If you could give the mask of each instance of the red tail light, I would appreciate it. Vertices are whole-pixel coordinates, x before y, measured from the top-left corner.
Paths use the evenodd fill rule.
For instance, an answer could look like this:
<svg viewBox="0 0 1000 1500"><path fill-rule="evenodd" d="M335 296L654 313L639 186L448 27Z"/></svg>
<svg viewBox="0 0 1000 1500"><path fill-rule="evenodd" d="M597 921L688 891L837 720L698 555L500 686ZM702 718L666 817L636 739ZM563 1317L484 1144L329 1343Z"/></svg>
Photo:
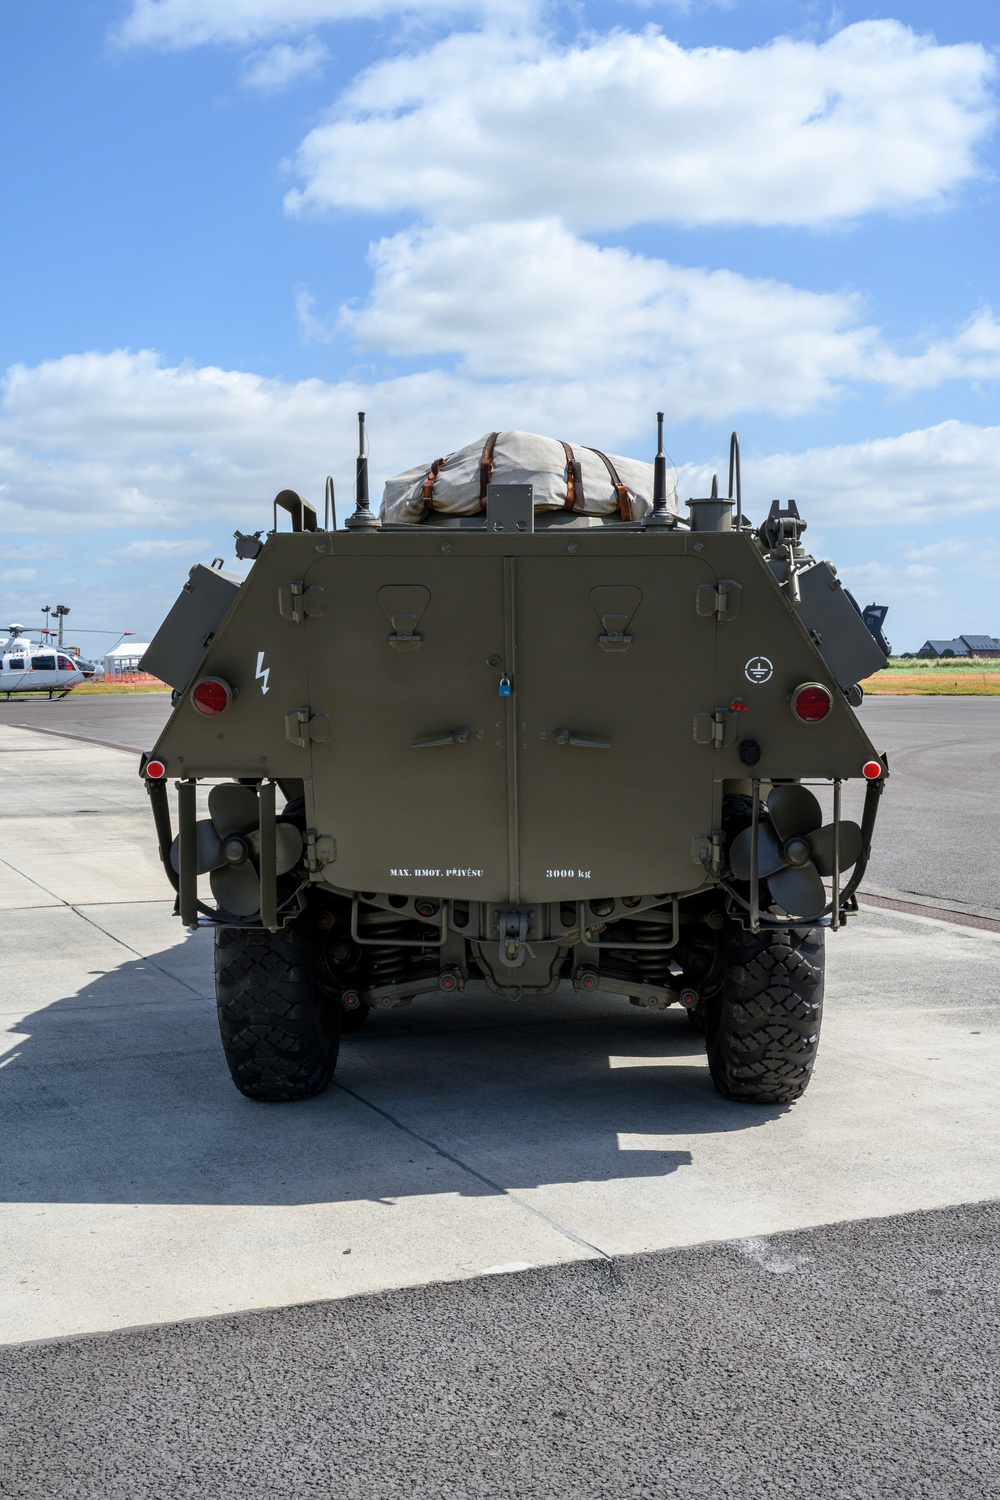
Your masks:
<svg viewBox="0 0 1000 1500"><path fill-rule="evenodd" d="M197 683L192 692L192 702L197 710L206 715L216 715L224 711L232 701L233 694L229 685L219 678L207 677Z"/></svg>
<svg viewBox="0 0 1000 1500"><path fill-rule="evenodd" d="M877 760L869 760L862 766L862 773L865 778L869 780L875 780L882 776L884 768L881 762Z"/></svg>
<svg viewBox="0 0 1000 1500"><path fill-rule="evenodd" d="M804 723L817 723L826 718L832 706L832 695L826 687L818 683L805 683L795 689L791 696L792 711L798 719Z"/></svg>
<svg viewBox="0 0 1000 1500"><path fill-rule="evenodd" d="M166 766L161 760L155 759L151 759L146 763L145 770L146 776L150 779L156 780L163 779L166 775Z"/></svg>

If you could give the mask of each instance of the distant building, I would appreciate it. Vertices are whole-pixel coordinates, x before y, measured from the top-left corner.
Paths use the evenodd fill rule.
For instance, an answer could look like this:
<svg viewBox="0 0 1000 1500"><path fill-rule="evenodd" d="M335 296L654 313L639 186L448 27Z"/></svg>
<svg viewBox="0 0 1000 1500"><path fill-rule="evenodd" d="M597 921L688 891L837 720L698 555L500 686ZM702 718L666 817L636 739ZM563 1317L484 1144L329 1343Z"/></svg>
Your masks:
<svg viewBox="0 0 1000 1500"><path fill-rule="evenodd" d="M1000 639L982 635L967 634L949 640L941 639L928 639L915 655L921 658L1000 657Z"/></svg>

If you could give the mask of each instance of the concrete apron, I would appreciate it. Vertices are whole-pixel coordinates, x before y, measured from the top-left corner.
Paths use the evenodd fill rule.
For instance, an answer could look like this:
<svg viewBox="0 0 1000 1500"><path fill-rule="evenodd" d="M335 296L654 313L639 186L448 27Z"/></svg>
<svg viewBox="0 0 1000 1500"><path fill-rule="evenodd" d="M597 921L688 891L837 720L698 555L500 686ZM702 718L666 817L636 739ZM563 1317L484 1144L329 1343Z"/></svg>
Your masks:
<svg viewBox="0 0 1000 1500"><path fill-rule="evenodd" d="M738 1106L713 1093L700 1042L679 1012L644 1013L614 997L560 994L541 1001L502 1002L480 987L375 1016L368 1030L343 1042L337 1086L307 1105L267 1106L245 1102L229 1083L213 1009L210 935L187 936L170 914L134 756L11 729L0 729L0 906L6 939L0 1027L0 1342L13 1342L326 1298L595 1256L628 1253L989 1198L1000 1194L997 936L907 916L867 911L830 942L827 1015L817 1071L805 1099L789 1109Z"/></svg>

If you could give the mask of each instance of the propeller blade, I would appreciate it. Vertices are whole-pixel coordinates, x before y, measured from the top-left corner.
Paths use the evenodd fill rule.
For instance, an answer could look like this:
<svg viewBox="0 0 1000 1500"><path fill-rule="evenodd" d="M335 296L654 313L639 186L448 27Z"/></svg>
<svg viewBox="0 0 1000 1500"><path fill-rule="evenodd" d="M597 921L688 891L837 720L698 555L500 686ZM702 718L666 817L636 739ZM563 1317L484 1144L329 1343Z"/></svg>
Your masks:
<svg viewBox="0 0 1000 1500"><path fill-rule="evenodd" d="M807 788L797 784L783 784L773 788L767 800L767 808L779 840L783 843L791 837L810 835L822 825L822 814L819 802Z"/></svg>
<svg viewBox="0 0 1000 1500"><path fill-rule="evenodd" d="M811 862L797 868L789 867L769 877L768 884L773 899L789 916L809 918L817 916L827 903L827 895L819 875Z"/></svg>
<svg viewBox="0 0 1000 1500"><path fill-rule="evenodd" d="M240 864L214 870L210 877L211 889L220 909L233 916L248 917L255 915L260 909L261 892L259 879L251 862L247 860Z"/></svg>
<svg viewBox="0 0 1000 1500"><path fill-rule="evenodd" d="M809 835L808 841L812 851L814 864L820 875L831 876L833 872L834 840L834 825L830 824ZM858 824L852 821L842 821L840 825L839 862L841 872L851 868L861 856L863 845L862 831Z"/></svg>
<svg viewBox="0 0 1000 1500"><path fill-rule="evenodd" d="M211 788L208 798L208 808L211 819L221 838L233 834L244 836L256 828L259 822L260 809L256 790L233 782L219 783Z"/></svg>
<svg viewBox="0 0 1000 1500"><path fill-rule="evenodd" d="M300 830L292 823L277 821L276 826L276 871L279 876L290 870L297 862L302 852L303 840Z"/></svg>
<svg viewBox="0 0 1000 1500"><path fill-rule="evenodd" d="M204 819L196 822L196 870L199 875L216 868L223 863L223 858L220 839L210 819ZM174 840L171 847L170 859L173 869L179 873L179 835Z"/></svg>
<svg viewBox="0 0 1000 1500"><path fill-rule="evenodd" d="M784 867L786 863L784 855L772 829L768 823L760 822L758 832L758 875L764 879ZM751 873L752 828L748 828L741 831L734 840L730 850L730 864L735 878L749 881Z"/></svg>

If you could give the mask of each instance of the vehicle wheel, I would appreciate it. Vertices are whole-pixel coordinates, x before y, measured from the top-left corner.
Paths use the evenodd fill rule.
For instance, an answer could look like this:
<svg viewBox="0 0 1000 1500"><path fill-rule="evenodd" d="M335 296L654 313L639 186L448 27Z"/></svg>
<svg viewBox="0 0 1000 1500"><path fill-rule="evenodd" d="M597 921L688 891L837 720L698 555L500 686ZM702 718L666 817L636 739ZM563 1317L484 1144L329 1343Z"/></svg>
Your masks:
<svg viewBox="0 0 1000 1500"><path fill-rule="evenodd" d="M223 1047L235 1086L248 1098L271 1102L302 1100L319 1094L330 1084L336 1064L341 1028L341 1007L315 984L312 941L303 929L291 927L276 933L238 928L217 928L215 954L217 1008Z"/></svg>
<svg viewBox="0 0 1000 1500"><path fill-rule="evenodd" d="M808 1083L818 1049L824 986L824 929L765 930L754 936L732 921L727 926L723 985L720 991L706 1001L706 1042L710 1071L717 1090L729 1098L763 1104L789 1103L801 1097Z"/></svg>

